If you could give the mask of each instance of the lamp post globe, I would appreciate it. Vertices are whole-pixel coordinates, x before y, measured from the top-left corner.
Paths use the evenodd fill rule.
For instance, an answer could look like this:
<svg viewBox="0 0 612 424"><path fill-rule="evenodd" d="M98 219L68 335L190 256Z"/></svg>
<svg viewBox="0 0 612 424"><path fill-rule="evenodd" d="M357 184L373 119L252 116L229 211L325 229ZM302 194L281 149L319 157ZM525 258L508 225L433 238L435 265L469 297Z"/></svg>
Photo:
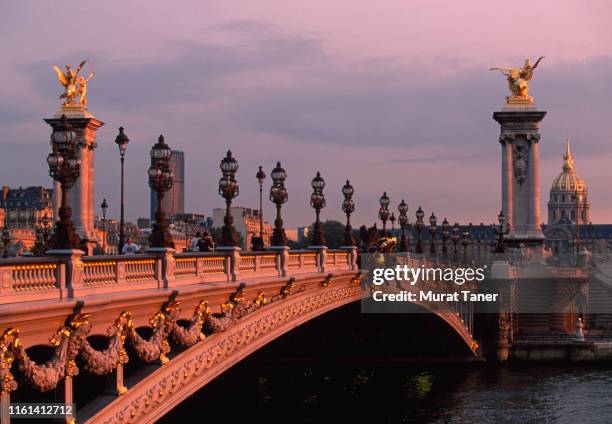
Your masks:
<svg viewBox="0 0 612 424"><path fill-rule="evenodd" d="M125 241L125 185L124 168L125 154L129 140L128 136L124 133L124 127L119 127L119 133L114 140L118 147L120 155L120 169L121 167L120 176L120 215L119 232L118 251L121 252Z"/></svg>
<svg viewBox="0 0 612 424"><path fill-rule="evenodd" d="M149 239L152 248L174 248L174 243L170 234L162 201L165 193L172 188L174 176L169 167L169 163L171 155L171 149L165 142L163 135L159 135L158 141L152 148L150 153L151 161L151 165L148 171L149 185L156 193L157 203L155 218L155 222L152 226L152 230Z"/></svg>
<svg viewBox="0 0 612 424"><path fill-rule="evenodd" d="M445 217L442 223L442 252L445 257L449 256L448 255L448 247L447 245L450 234L450 225L447 219Z"/></svg>
<svg viewBox="0 0 612 424"><path fill-rule="evenodd" d="M379 213L379 218L382 222L383 225L382 230L382 236L386 236L386 222L389 218L389 212L388 207L390 203L390 199L385 191L381 197L380 196L379 202L380 206Z"/></svg>
<svg viewBox="0 0 612 424"><path fill-rule="evenodd" d="M342 188L342 192L344 199L342 205L342 209L346 216L346 222L344 236L344 246L355 246L355 238L353 234L350 218L355 209L354 201L352 199L354 192L354 188L347 179L345 184Z"/></svg>
<svg viewBox="0 0 612 424"><path fill-rule="evenodd" d="M237 161L229 149L226 155L220 162L220 168L222 175L219 181L219 195L225 199L226 203L226 213L224 219L224 225L222 229L221 240L221 246L233 248L238 247L238 236L233 224L233 218L231 212L231 208L232 200L239 195L239 185L235 178L239 166Z"/></svg>
<svg viewBox="0 0 612 424"><path fill-rule="evenodd" d="M405 232L405 228L408 223L408 219L407 214L409 208L404 199L403 198L398 207L399 214L400 236L400 243L398 247L398 252L408 252L410 249L406 237Z"/></svg>
<svg viewBox="0 0 612 424"><path fill-rule="evenodd" d="M263 214L263 184L266 177L266 173L263 170L262 166L259 166L258 172L256 174L256 179L258 180L259 190L259 235L252 238L252 251L261 251L265 250L263 223L264 225Z"/></svg>
<svg viewBox="0 0 612 424"><path fill-rule="evenodd" d="M273 182L270 191L270 201L274 203L276 207L276 217L273 225L275 225L272 236L271 245L281 247L287 245L287 240L283 224L282 215L281 213L282 205L288 201L288 194L285 185L287 174L279 161L273 169L270 174Z"/></svg>
<svg viewBox="0 0 612 424"><path fill-rule="evenodd" d="M315 220L311 242L311 246L325 246L326 241L321 227L320 216L320 210L326 206L326 201L323 192L325 186L325 182L319 171L316 175L311 182L311 187L313 188L313 192L311 195L310 204L315 210Z"/></svg>
<svg viewBox="0 0 612 424"><path fill-rule="evenodd" d="M504 236L509 233L509 229L507 224L507 220L505 216L501 210L498 216L499 230L493 224L493 229L498 238L497 242L495 246L495 253L505 253L506 250L504 244Z"/></svg>
<svg viewBox="0 0 612 424"><path fill-rule="evenodd" d="M418 235L417 242L415 250L416 253L424 253L423 241L422 232L423 234L424 224L423 219L425 215L420 205L415 214L416 218L415 226L417 230Z"/></svg>
<svg viewBox="0 0 612 424"><path fill-rule="evenodd" d="M54 180L59 182L61 189L61 205L59 209L59 219L54 232L49 241L49 244L52 249L80 249L80 237L76 234L72 220L72 211L70 207L70 191L80 174L80 169L81 161L78 156L76 142L76 133L73 127L69 124L66 116L62 115L59 122L54 125L51 137L52 152L48 155L47 160L49 167L49 174Z"/></svg>
<svg viewBox="0 0 612 424"><path fill-rule="evenodd" d="M106 216L108 208L109 207L105 198L104 197L102 204L100 205L102 212L102 216L103 236L103 254L106 254Z"/></svg>
<svg viewBox="0 0 612 424"><path fill-rule="evenodd" d="M434 213L432 213L429 219L430 226L429 227L429 231L431 240L430 245L430 254L434 256L437 252L436 245L437 223L437 218Z"/></svg>
<svg viewBox="0 0 612 424"><path fill-rule="evenodd" d="M451 239L453 243L453 254L455 262L457 260L458 250L457 246L459 241L460 241L461 237L459 224L455 223L453 227L452 232Z"/></svg>

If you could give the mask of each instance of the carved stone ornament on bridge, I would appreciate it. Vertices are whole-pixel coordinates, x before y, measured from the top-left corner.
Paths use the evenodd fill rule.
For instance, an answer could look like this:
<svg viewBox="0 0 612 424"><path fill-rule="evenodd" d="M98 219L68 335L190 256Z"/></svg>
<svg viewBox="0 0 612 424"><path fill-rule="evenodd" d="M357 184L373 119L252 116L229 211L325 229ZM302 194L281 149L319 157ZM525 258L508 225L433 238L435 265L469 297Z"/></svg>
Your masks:
<svg viewBox="0 0 612 424"><path fill-rule="evenodd" d="M76 313L68 318L65 325L59 328L50 339L50 344L55 347L54 355L43 364L36 364L28 355L19 338L19 329L8 328L0 339L0 374L5 394L17 389L17 384L11 372L12 364L18 366L24 381L39 391L49 391L57 388L62 379L77 376L76 358L80 353L84 370L97 375L108 375L117 369L117 393L125 397L131 395L123 384L122 368L129 360L125 344L129 342L138 357L146 362L152 362L159 359L162 364L167 364L169 360L166 355L170 351L169 338L179 346L190 347L205 339L202 329L206 325L214 332L222 332L230 330L241 320L254 312L303 292L305 288L292 292L296 280L289 279L286 286L280 289L280 293L268 299L262 290L251 303L244 300L246 293L244 285L240 285L228 300L234 305L219 316L211 315L207 301L202 299L196 307L190 321L184 326L178 324L179 302L171 297L149 321L153 328L152 335L146 341L137 333L129 311L123 311L108 329L108 347L103 350L95 350L87 339L92 327L87 314ZM120 422L130 421L144 413L199 373L228 356L241 347L299 316L344 298L360 296L360 288L354 285L347 287L326 290L309 298L282 306L270 308L270 312L243 328L229 333L197 357L155 383L146 393L131 401L117 416Z"/></svg>
<svg viewBox="0 0 612 424"><path fill-rule="evenodd" d="M529 154L530 146L528 142L520 138L514 142L512 147L513 149L513 172L515 180L519 185L523 185L526 181L527 177L529 162Z"/></svg>
<svg viewBox="0 0 612 424"><path fill-rule="evenodd" d="M201 348L201 351L179 362L172 361L168 367L164 367L160 376L149 385L127 399L127 403L111 411L106 415L100 417L100 422L107 424L114 423L136 423L151 416L165 402L177 401L173 397L186 387L194 384L198 379L206 376L208 370L218 366L223 367L235 355L239 355L241 351L284 326L289 325L295 320L299 321L304 316L338 302L345 302L359 297L361 292L360 288L355 286L328 289L315 294L310 297L297 300L277 308L270 308L270 312L264 312L269 306L262 308L262 314L242 327L227 331L210 346Z"/></svg>

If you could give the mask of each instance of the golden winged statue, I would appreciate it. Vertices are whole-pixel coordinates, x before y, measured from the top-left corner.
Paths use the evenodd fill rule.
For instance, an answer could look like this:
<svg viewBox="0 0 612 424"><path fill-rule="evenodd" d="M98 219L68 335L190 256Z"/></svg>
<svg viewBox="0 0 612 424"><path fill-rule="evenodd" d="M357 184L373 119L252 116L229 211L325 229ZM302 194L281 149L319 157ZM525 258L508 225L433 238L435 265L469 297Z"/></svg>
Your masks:
<svg viewBox="0 0 612 424"><path fill-rule="evenodd" d="M74 71L70 65L65 65L66 70L65 72L56 66L52 66L57 75L59 82L64 88L64 92L60 95L60 99L65 99L62 106L66 106L79 104L85 108L87 105L87 84L93 77L96 74L92 71L87 78L79 75L79 73L87 62L87 60L83 60ZM79 95L78 103L76 100Z"/></svg>
<svg viewBox="0 0 612 424"><path fill-rule="evenodd" d="M533 99L528 92L528 83L533 77L533 72L544 57L544 55L536 60L535 64L532 65L531 61L529 58L525 60L524 64L521 68L499 67L490 68L490 70L498 70L507 77L508 87L512 95L506 98L508 103L532 103Z"/></svg>

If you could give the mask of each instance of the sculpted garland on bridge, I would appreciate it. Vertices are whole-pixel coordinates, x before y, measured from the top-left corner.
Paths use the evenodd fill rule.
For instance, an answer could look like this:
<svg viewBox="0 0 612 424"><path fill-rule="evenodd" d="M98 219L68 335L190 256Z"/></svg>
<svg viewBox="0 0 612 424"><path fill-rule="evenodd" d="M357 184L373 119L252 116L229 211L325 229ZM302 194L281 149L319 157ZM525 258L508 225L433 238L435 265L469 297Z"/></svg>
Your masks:
<svg viewBox="0 0 612 424"><path fill-rule="evenodd" d="M140 359L149 363L159 360L162 366L169 362L167 355L170 351L169 337L177 345L187 348L206 338L202 330L206 327L212 333L224 332L236 324L239 320L265 306L282 300L302 290L295 291L295 278L289 278L278 294L268 299L264 291L259 291L252 302L245 301L247 287L241 283L237 288L221 306L221 314L212 315L207 301L202 299L195 308L191 319L185 327L178 324L180 302L173 298L166 302L149 321L153 331L149 339L144 339L137 333L129 312L122 312L108 329L109 341L108 348L101 351L94 349L87 339L91 327L88 314L77 313L66 319L66 325L59 328L49 341L55 348L53 357L43 364L36 364L28 355L20 340L20 331L15 328L6 329L0 339L0 377L2 381L2 394L8 395L17 389L17 384L11 371L12 365L16 361L25 381L33 387L42 392L56 388L62 379L66 379L67 399L72 397L71 380L79 371L76 365L76 357L80 354L86 371L99 375L107 375L117 370L116 390L118 395L125 395L128 391L123 382L123 367L129 360L125 347L126 342L129 342ZM329 273L321 282L319 286L324 289L330 285L333 274ZM361 274L357 273L351 280L352 286L358 286L361 281Z"/></svg>

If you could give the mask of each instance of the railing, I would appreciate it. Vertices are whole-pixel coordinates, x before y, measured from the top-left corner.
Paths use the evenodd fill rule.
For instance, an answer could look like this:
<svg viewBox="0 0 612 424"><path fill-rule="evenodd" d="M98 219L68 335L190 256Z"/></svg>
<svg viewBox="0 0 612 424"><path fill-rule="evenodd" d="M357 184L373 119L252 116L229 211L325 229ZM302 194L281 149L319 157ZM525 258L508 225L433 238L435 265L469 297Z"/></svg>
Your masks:
<svg viewBox="0 0 612 424"><path fill-rule="evenodd" d="M20 258L12 259L0 260L0 303L18 302L34 297L38 299L50 299L58 297L63 275L65 271L60 261L56 258Z"/></svg>
<svg viewBox="0 0 612 424"><path fill-rule="evenodd" d="M259 252L216 252L190 253L152 252L141 255L116 255L83 257L72 252L57 256L10 259L0 259L0 304L37 300L73 298L103 293L111 293L123 291L154 289L193 284L234 281L244 278L283 276L302 273L316 273L347 269L356 269L356 250L310 250L290 251L282 250Z"/></svg>

